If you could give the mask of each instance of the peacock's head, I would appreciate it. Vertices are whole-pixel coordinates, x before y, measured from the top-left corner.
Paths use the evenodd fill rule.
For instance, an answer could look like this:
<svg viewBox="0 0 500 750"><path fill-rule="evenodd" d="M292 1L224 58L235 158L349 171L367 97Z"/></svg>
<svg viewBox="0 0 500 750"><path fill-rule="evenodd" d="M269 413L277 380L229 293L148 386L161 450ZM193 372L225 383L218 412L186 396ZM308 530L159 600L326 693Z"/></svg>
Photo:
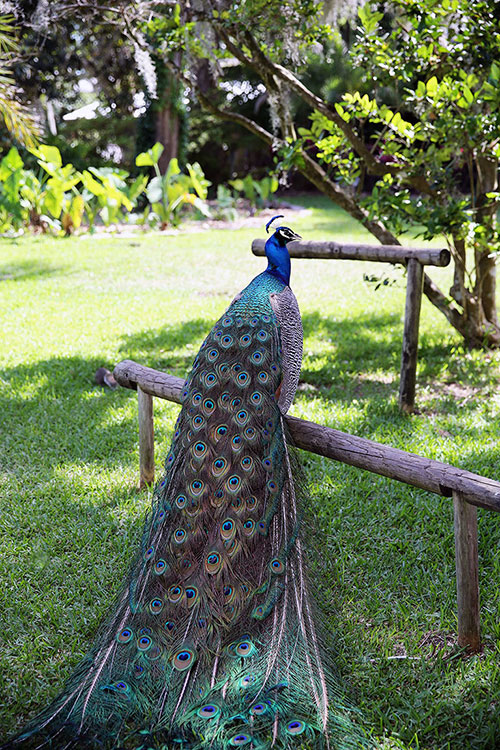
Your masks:
<svg viewBox="0 0 500 750"><path fill-rule="evenodd" d="M280 247L285 247L287 243L296 240L302 239L303 238L291 229L291 228L284 226L280 226L275 229L271 239L274 239ZM266 228L267 233L269 233L269 227L275 220L279 218L283 218L283 214L275 216L267 223Z"/></svg>
<svg viewBox="0 0 500 750"><path fill-rule="evenodd" d="M265 250L268 262L267 272L281 279L284 283L288 285L290 281L290 257L286 246L288 242L301 239L301 236L288 227L281 226L276 228L273 234L267 241L265 245ZM272 222L279 218L283 218L281 214L272 218L266 226L266 230L269 234L269 228Z"/></svg>

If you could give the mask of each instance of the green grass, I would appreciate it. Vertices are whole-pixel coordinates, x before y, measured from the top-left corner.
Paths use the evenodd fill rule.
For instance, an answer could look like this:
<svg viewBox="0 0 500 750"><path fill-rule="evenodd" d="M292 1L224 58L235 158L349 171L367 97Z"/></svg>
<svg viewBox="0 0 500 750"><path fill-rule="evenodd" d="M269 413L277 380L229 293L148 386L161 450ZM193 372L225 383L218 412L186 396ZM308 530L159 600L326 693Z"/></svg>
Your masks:
<svg viewBox="0 0 500 750"><path fill-rule="evenodd" d="M135 394L126 390L112 392L93 385L94 370L128 358L184 376L204 336L232 298L264 264L249 253L250 240L263 230L244 229L163 236L3 240L0 258L0 364L0 505L0 606L2 626L0 677L0 739L4 739L54 696L77 661L82 657L124 574L139 536L151 493L137 491L138 449ZM495 513L479 510L483 654L464 659L457 649L453 535L451 501L311 455L304 455L309 494L307 510L320 553L314 562L314 581L337 643L337 660L349 693L362 712L366 726L385 748L428 749L497 748L500 735L500 624L498 595L500 519ZM418 383L419 413L407 418L398 413L397 394L405 281L377 290L363 281L363 273L378 273L386 268L366 263L294 260L292 282L304 319L305 349L301 386L292 410L293 414L500 479L500 430L499 355L464 352L459 339L427 301L423 302ZM337 237L352 241L371 239L363 230L320 198L307 200L313 212L307 217L287 219L306 238ZM158 468L166 452L179 406L155 400L155 425ZM450 269L433 269L430 274L445 287L450 281Z"/></svg>

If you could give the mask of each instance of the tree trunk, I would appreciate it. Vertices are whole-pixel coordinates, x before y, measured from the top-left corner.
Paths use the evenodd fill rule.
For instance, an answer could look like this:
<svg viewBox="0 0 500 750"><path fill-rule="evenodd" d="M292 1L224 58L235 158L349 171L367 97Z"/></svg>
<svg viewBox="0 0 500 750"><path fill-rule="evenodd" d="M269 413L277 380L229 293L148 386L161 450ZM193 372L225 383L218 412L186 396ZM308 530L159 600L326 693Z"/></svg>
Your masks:
<svg viewBox="0 0 500 750"><path fill-rule="evenodd" d="M477 248L475 254L476 276L475 290L478 296L484 318L487 338L497 345L500 345L500 330L498 320L496 300L496 256L492 255L491 241L494 235L496 220L497 202L487 198L485 194L496 191L498 183L498 161L481 154L477 160L478 173L477 188L477 221L485 228L485 238L483 246Z"/></svg>
<svg viewBox="0 0 500 750"><path fill-rule="evenodd" d="M168 89L162 98L165 103L163 108L155 112L155 136L156 142L160 142L164 146L164 150L159 161L159 169L163 175L166 171L169 163L172 158L177 158L179 150L179 135L180 127L179 116L174 105L172 105L170 92Z"/></svg>

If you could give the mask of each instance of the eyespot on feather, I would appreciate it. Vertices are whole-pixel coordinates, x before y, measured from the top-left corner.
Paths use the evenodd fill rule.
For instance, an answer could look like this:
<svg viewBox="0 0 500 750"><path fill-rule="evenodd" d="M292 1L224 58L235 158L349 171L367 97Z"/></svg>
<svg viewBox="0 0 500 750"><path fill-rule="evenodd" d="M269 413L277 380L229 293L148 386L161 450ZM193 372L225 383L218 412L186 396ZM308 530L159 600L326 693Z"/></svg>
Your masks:
<svg viewBox="0 0 500 750"><path fill-rule="evenodd" d="M284 572L285 568L284 564L279 558L275 558L269 563L269 567L272 573L276 575L280 575Z"/></svg>
<svg viewBox="0 0 500 750"><path fill-rule="evenodd" d="M222 565L222 558L220 554L216 551L211 551L206 558L205 563L205 569L210 575L214 575L221 569Z"/></svg>
<svg viewBox="0 0 500 750"><path fill-rule="evenodd" d="M191 608L197 601L199 597L199 593L197 588L192 586L185 589L186 600L188 604L188 608Z"/></svg>
<svg viewBox="0 0 500 750"><path fill-rule="evenodd" d="M255 647L253 643L248 640L243 640L238 643L235 647L235 651L236 655L241 656L239 657L245 658L249 657L251 654L255 652Z"/></svg>
<svg viewBox="0 0 500 750"><path fill-rule="evenodd" d="M172 658L172 666L178 671L183 671L187 669L192 667L195 661L196 657L194 652L190 649L181 649L175 653Z"/></svg>
<svg viewBox="0 0 500 750"><path fill-rule="evenodd" d="M145 652L149 649L150 649L153 643L152 639L148 636L147 635L143 635L138 639L137 643L137 647L140 651Z"/></svg>
<svg viewBox="0 0 500 750"><path fill-rule="evenodd" d="M197 714L199 717L207 719L212 719L216 717L220 714L220 709L218 706L211 704L198 708Z"/></svg>
<svg viewBox="0 0 500 750"><path fill-rule="evenodd" d="M222 539L226 540L230 540L234 536L236 529L234 521L230 518L226 518L221 524L220 528L220 532Z"/></svg>
<svg viewBox="0 0 500 750"><path fill-rule="evenodd" d="M230 746L243 746L248 744L253 741L251 735L241 733L234 735L229 741Z"/></svg>
<svg viewBox="0 0 500 750"><path fill-rule="evenodd" d="M305 730L307 725L302 721L297 719L293 719L293 720L287 723L286 729L287 733L291 735L297 735L302 734Z"/></svg>
<svg viewBox="0 0 500 750"><path fill-rule="evenodd" d="M179 602L183 595L183 588L178 585L172 585L168 590L168 598L171 603L175 603Z"/></svg>
<svg viewBox="0 0 500 750"><path fill-rule="evenodd" d="M150 612L153 614L159 614L163 608L163 604L162 600L158 598L154 598L150 603L149 606Z"/></svg>
<svg viewBox="0 0 500 750"><path fill-rule="evenodd" d="M241 484L241 478L236 474L231 476L226 480L225 485L226 489L232 494L236 493L240 490Z"/></svg>
<svg viewBox="0 0 500 750"><path fill-rule="evenodd" d="M117 634L116 638L119 643L124 644L128 643L132 640L133 636L133 631L129 628L124 628Z"/></svg>

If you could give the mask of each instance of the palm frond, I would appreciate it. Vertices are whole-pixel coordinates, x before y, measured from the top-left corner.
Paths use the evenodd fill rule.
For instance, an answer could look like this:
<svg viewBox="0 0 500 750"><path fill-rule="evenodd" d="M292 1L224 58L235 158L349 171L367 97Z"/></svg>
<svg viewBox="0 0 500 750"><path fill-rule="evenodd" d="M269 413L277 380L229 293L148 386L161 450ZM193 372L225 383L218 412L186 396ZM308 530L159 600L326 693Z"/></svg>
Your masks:
<svg viewBox="0 0 500 750"><path fill-rule="evenodd" d="M18 88L11 68L19 52L19 45L16 35L16 30L13 17L6 15L0 15L0 119L11 136L22 144L30 148L36 145L39 133L39 127L30 109L19 100Z"/></svg>

